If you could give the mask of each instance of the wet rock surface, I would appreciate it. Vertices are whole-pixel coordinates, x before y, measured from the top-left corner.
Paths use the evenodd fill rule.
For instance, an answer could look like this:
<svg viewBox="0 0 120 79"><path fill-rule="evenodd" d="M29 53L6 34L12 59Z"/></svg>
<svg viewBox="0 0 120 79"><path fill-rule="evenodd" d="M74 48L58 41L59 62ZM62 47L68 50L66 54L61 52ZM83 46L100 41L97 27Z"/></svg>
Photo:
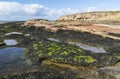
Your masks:
<svg viewBox="0 0 120 79"><path fill-rule="evenodd" d="M118 67L110 66L112 67L107 66L109 67L104 67L99 69L99 72L102 73L107 74L105 75L110 75L116 78L117 79L119 79L120 77L120 68Z"/></svg>
<svg viewBox="0 0 120 79"><path fill-rule="evenodd" d="M9 57L0 55L5 58L5 57L9 58L9 62L11 60L16 60L13 64L8 63L8 60L4 65L4 69L0 71L0 78L7 79L43 79L41 78L50 79L119 79L119 75L120 75L119 71L120 67L110 67L108 66L113 66L120 61L120 49L119 51L120 45L120 40L116 40L108 38L105 38L101 36L92 34L85 32L78 32L70 30L59 30L55 33L45 29L41 27L39 28L32 26L27 27L18 25L21 23L7 23L5 24L1 24L0 27L0 35L1 33L0 40L0 48L1 54L4 54L3 50L4 50L10 47L11 50L14 51L14 55L13 54L11 55L17 57L16 53L12 48L16 47L20 48L24 48L27 49L23 52L22 50L22 52L24 56L23 60L24 65L21 65L21 63L17 62L16 59L17 58L13 59L10 57L12 56L7 54L8 52L6 53ZM71 44L66 43L66 41L82 43L88 44L88 46L101 47L103 47L106 52L107 53L93 53L92 51L83 49L78 46ZM4 42L5 39L12 39L17 40L17 44L13 46L7 46ZM59 40L52 41L55 39L47 39L50 38L55 38ZM26 58L30 60L26 61L25 62L24 58ZM5 63L4 59L3 61L2 59L0 63L4 61ZM44 63L46 62L45 61L49 60L49 62ZM20 55L17 56L20 57ZM22 33L20 34L17 33Z"/></svg>

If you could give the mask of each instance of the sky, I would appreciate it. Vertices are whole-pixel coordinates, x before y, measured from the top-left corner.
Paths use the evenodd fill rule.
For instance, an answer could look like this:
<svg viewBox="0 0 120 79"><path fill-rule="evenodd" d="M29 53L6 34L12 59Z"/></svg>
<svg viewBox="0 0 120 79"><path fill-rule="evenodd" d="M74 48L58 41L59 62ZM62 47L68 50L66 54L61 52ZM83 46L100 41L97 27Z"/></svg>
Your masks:
<svg viewBox="0 0 120 79"><path fill-rule="evenodd" d="M107 11L120 10L120 4L119 6L120 0L0 0L0 21L7 20L21 20L36 19L34 18L38 19L39 18L51 20L55 20L59 18L59 17L64 15L71 14L86 12L97 11Z"/></svg>

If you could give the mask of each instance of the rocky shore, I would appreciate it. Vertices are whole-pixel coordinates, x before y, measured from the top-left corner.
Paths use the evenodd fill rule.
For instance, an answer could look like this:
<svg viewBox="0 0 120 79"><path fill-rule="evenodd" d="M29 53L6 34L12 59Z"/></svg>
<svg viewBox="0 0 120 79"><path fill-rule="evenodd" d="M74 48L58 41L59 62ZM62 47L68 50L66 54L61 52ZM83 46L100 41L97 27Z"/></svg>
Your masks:
<svg viewBox="0 0 120 79"><path fill-rule="evenodd" d="M4 48L14 47L25 48L25 50L23 53L22 60L21 59L18 64L17 60L13 59L11 56L8 61L5 61L10 63L3 64L0 63L0 79L119 79L120 77L120 46L119 32L115 32L116 30L117 29L111 28L108 29L115 29L111 31L109 32L113 34L108 35L109 31L104 32L100 30L94 32L89 29L84 28L89 26L93 27L93 24L91 25L85 23L81 23L76 21L64 22L51 21L40 19L41 20L37 19L38 20L31 20L24 22L12 22L1 24L0 25L0 51L6 50ZM13 40L17 42L16 44L11 46L7 46L6 42L3 41L7 39L9 41ZM21 67L20 62L22 61L23 65ZM15 60L13 63L9 61L11 60ZM102 25L101 28L105 28ZM17 57L16 53L14 57ZM13 70L10 70L11 66ZM26 68L30 66L30 69ZM4 55L8 57L10 56L6 55ZM26 58L30 60L28 60L24 59ZM100 26L96 26L94 27L98 27ZM112 35L113 37L110 36Z"/></svg>

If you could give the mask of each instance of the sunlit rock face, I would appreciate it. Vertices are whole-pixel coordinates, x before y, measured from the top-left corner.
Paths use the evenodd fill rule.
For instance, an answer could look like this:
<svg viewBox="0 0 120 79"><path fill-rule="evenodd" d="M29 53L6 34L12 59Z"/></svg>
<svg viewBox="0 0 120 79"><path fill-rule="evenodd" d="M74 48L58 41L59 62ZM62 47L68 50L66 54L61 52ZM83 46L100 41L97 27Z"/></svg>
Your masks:
<svg viewBox="0 0 120 79"><path fill-rule="evenodd" d="M105 22L105 20L112 21L120 22L120 17L119 19L120 15L120 11L109 11L105 12L89 12L77 14L70 15L62 16L57 20L60 21L67 21L74 20L72 21L81 20L89 20L90 21L91 20L100 21L104 20Z"/></svg>

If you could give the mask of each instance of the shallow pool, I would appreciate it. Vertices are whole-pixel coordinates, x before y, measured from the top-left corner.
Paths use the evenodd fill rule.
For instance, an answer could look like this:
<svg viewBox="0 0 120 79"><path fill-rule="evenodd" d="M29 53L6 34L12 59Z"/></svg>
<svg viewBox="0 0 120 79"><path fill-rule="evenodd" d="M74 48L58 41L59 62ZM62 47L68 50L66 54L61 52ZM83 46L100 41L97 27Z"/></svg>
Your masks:
<svg viewBox="0 0 120 79"><path fill-rule="evenodd" d="M5 39L4 42L7 46L17 45L18 43L16 40L12 39Z"/></svg>

